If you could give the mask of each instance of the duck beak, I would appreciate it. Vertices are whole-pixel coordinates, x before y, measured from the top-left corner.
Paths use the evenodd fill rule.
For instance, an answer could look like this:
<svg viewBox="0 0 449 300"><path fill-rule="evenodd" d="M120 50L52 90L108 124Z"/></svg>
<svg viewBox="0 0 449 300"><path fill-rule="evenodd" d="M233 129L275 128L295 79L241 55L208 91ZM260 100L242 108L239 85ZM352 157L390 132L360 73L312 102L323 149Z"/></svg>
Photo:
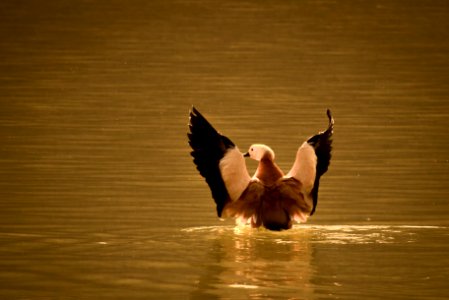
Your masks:
<svg viewBox="0 0 449 300"><path fill-rule="evenodd" d="M242 155L245 157L249 157L250 156L249 152L247 152Z"/></svg>

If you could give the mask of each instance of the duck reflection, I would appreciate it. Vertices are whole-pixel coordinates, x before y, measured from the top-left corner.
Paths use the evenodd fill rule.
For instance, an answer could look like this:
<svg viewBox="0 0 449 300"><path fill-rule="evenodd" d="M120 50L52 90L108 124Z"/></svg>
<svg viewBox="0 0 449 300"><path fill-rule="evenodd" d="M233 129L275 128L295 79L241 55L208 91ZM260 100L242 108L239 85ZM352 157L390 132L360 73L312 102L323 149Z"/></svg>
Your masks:
<svg viewBox="0 0 449 300"><path fill-rule="evenodd" d="M311 281L315 271L312 266L313 248L310 242L310 233L294 228L287 232L270 232L266 230L256 230L246 227L214 227L209 229L211 236L215 236L210 241L208 256L204 261L208 261L197 283L197 288L191 295L191 299L221 299L238 298L257 299L275 296L287 299L308 298L314 293Z"/></svg>

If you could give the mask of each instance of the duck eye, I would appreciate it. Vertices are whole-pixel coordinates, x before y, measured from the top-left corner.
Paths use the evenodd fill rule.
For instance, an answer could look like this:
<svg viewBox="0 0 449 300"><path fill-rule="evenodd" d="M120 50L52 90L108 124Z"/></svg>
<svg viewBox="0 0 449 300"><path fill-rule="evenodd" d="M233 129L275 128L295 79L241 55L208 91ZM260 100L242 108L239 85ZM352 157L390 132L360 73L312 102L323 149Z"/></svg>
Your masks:
<svg viewBox="0 0 449 300"><path fill-rule="evenodd" d="M250 150L250 151L254 151L252 147Z"/></svg>

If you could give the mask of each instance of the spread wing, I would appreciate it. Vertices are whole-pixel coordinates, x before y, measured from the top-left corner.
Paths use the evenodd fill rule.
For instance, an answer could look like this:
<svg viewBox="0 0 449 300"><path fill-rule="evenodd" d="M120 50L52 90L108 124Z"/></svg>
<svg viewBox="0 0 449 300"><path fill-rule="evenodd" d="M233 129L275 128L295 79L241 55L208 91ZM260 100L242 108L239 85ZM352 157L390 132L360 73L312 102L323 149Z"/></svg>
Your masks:
<svg viewBox="0 0 449 300"><path fill-rule="evenodd" d="M192 107L190 114L189 132L188 134L189 144L193 150L191 154L199 172L205 178L217 206L217 215L221 217L224 206L231 201L236 201L249 184L250 178L246 166L243 155L229 138L217 132L209 122L202 116L198 110Z"/></svg>
<svg viewBox="0 0 449 300"><path fill-rule="evenodd" d="M305 198L313 203L313 207L310 215L313 215L317 206L319 182L320 178L328 169L331 157L333 128L334 121L330 110L328 108L327 113L329 124L326 130L315 135L310 138L299 147L294 164L292 168L286 177L292 177L299 181L302 185L301 192Z"/></svg>

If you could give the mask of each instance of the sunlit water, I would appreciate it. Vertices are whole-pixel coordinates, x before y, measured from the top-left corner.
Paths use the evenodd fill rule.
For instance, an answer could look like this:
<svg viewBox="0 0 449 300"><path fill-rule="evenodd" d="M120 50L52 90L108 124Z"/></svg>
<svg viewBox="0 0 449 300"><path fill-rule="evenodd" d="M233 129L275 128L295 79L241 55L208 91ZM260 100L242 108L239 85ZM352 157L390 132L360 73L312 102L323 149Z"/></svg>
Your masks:
<svg viewBox="0 0 449 300"><path fill-rule="evenodd" d="M449 55L449 7L445 1L266 1L109 1L1 1L0 6L0 223L0 299L448 299L449 200ZM327 126L326 109L331 108L335 119L334 151L329 171L322 177L317 211L307 224L296 225L291 231L278 232L235 227L233 220L219 221L207 186L192 164L186 137L189 107L193 104L243 151L252 143L266 143L275 150L277 163L285 172L291 167L297 147L308 137ZM251 173L257 167L248 160Z"/></svg>
<svg viewBox="0 0 449 300"><path fill-rule="evenodd" d="M160 297L202 299L216 298L225 299L270 299L274 298L313 299L327 298L333 299L362 298L375 299L382 297L391 299L408 297L425 299L431 294L433 298L443 297L447 291L446 276L448 269L447 247L448 228L432 226L349 225L302 225L281 233L227 225L215 225L184 228L164 234L141 228L112 232L85 232L5 233L0 234L2 245L1 256L10 259L3 261L2 279L9 284L1 286L3 295L8 298L58 297L69 298L155 298ZM380 289L378 285L388 285L389 289Z"/></svg>

